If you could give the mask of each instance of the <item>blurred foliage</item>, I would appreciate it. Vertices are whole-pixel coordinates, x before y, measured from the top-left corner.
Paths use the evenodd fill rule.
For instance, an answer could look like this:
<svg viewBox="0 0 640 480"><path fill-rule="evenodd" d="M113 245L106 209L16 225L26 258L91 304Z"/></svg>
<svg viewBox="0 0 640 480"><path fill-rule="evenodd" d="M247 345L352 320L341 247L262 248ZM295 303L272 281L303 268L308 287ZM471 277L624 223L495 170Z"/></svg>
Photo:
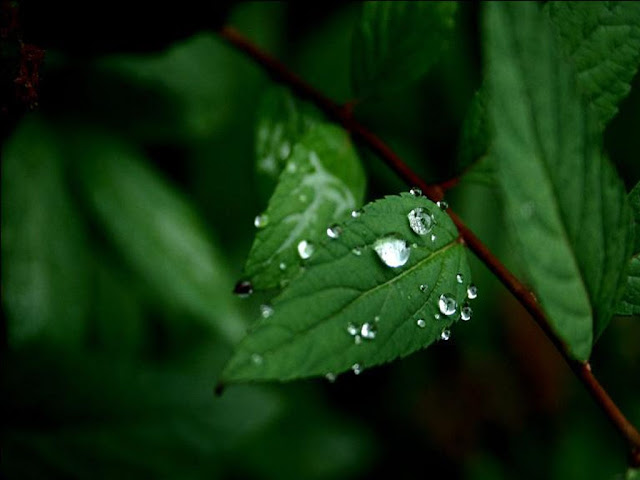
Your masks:
<svg viewBox="0 0 640 480"><path fill-rule="evenodd" d="M479 262L472 260L475 283L480 287L473 320L453 332L453 340L358 376L344 375L334 383L311 381L286 385L231 387L218 399L212 390L237 338L256 316L263 295L241 300L231 296L254 235L253 218L266 206L255 175L255 131L260 99L272 84L259 69L204 28L212 25L204 18L187 31L151 42L151 46L102 55L113 47L87 53L61 42L46 51L38 113L25 115L2 147L2 299L3 311L1 472L7 478L249 478L254 479L403 478L520 479L613 478L625 471L624 445L529 317ZM477 4L460 3L451 48L417 84L356 105L355 115L391 144L428 182L444 179L456 173L457 146L465 114L481 81ZM338 101L349 100L350 38L362 6L247 3L231 6L227 21ZM615 318L595 348L592 363L602 381L636 425L640 423L640 324L636 317ZM447 200L510 268L521 271L503 234L502 204L490 185L464 180ZM640 79L635 75L630 93L605 131L605 147L629 190L640 178L638 123L640 119ZM377 158L361 151L369 177L368 200L406 188ZM133 31L138 40L152 36L151 20ZM74 45L96 45L95 40L73 36ZM89 28L76 35L101 35Z"/></svg>

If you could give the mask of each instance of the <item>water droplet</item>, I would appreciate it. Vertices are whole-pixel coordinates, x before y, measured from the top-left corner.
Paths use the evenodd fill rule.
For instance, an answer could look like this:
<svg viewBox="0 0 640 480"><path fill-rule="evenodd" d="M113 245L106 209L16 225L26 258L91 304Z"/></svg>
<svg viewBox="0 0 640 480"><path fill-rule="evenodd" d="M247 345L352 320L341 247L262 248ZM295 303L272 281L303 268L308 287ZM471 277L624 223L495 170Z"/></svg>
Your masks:
<svg viewBox="0 0 640 480"><path fill-rule="evenodd" d="M410 189L410 194L416 197L418 197L422 196L422 191L421 189L417 187L414 187Z"/></svg>
<svg viewBox="0 0 640 480"><path fill-rule="evenodd" d="M434 313L434 318L435 320L439 320L441 317L442 316L438 313L436 313L435 315Z"/></svg>
<svg viewBox="0 0 640 480"><path fill-rule="evenodd" d="M449 329L443 329L441 333L440 338L445 341L449 340L451 335L451 333Z"/></svg>
<svg viewBox="0 0 640 480"><path fill-rule="evenodd" d="M425 235L432 230L432 219L429 213L426 209L418 207L410 211L408 215L407 215L411 229L418 235Z"/></svg>
<svg viewBox="0 0 640 480"><path fill-rule="evenodd" d="M325 374L325 379L331 383L334 383L337 377L336 376L334 373L329 372Z"/></svg>
<svg viewBox="0 0 640 480"><path fill-rule="evenodd" d="M443 200L441 201L439 201L436 203L438 207L442 210L446 210L449 206L447 202Z"/></svg>
<svg viewBox="0 0 640 480"><path fill-rule="evenodd" d="M301 240L298 244L297 248L299 256L303 259L308 259L313 253L315 249L314 244L306 240Z"/></svg>
<svg viewBox="0 0 640 480"><path fill-rule="evenodd" d="M463 283L463 275L459 273L456 275L456 279L457 283Z"/></svg>
<svg viewBox="0 0 640 480"><path fill-rule="evenodd" d="M362 366L358 363L354 363L351 368L352 368L352 370L355 375L359 375L362 371Z"/></svg>
<svg viewBox="0 0 640 480"><path fill-rule="evenodd" d="M353 210L351 213L351 217L354 218L356 218L360 216L361 215L361 211L359 210Z"/></svg>
<svg viewBox="0 0 640 480"><path fill-rule="evenodd" d="M279 269L282 271L286 270L287 266L286 263L282 262L279 265Z"/></svg>
<svg viewBox="0 0 640 480"><path fill-rule="evenodd" d="M303 194L300 194L299 197L298 197L301 202L306 203L308 199L307 195Z"/></svg>
<svg viewBox="0 0 640 480"><path fill-rule="evenodd" d="M357 345L360 345L362 341L362 339L360 335L355 335L354 339L354 343Z"/></svg>
<svg viewBox="0 0 640 480"><path fill-rule="evenodd" d="M357 256L360 256L362 254L362 250L361 247L355 247L352 249L352 253Z"/></svg>
<svg viewBox="0 0 640 480"><path fill-rule="evenodd" d="M353 323L349 323L347 326L347 331L349 335L353 336L357 335L358 331L359 331L358 327L354 324Z"/></svg>
<svg viewBox="0 0 640 480"><path fill-rule="evenodd" d="M254 220L254 225L255 227L260 229L265 227L268 225L269 219L267 215L268 214L260 214L262 215L257 215Z"/></svg>
<svg viewBox="0 0 640 480"><path fill-rule="evenodd" d="M360 334L364 339L371 340L375 339L375 338L377 334L377 327L373 324L367 322L362 325Z"/></svg>
<svg viewBox="0 0 640 480"><path fill-rule="evenodd" d="M424 293L425 292L428 290L428 285L424 284L422 284L419 286L419 290Z"/></svg>
<svg viewBox="0 0 640 480"><path fill-rule="evenodd" d="M267 304L262 304L260 307L260 313L262 318L268 318L273 315L274 311L273 307Z"/></svg>
<svg viewBox="0 0 640 480"><path fill-rule="evenodd" d="M414 242L414 243L411 244L411 247L414 248L418 248L418 244Z"/></svg>
<svg viewBox="0 0 640 480"><path fill-rule="evenodd" d="M473 313L471 307L467 305L465 305L461 310L461 318L463 321L467 321L471 319Z"/></svg>
<svg viewBox="0 0 640 480"><path fill-rule="evenodd" d="M263 358L260 354L254 353L251 356L251 361L256 365L261 365L263 362Z"/></svg>
<svg viewBox="0 0 640 480"><path fill-rule="evenodd" d="M470 284L467 289L467 297L470 299L475 299L477 296L477 288L474 284Z"/></svg>
<svg viewBox="0 0 640 480"><path fill-rule="evenodd" d="M342 233L342 229L339 225L335 224L330 226L329 226L326 231L327 234L330 238L334 239L338 238L341 234Z"/></svg>
<svg viewBox="0 0 640 480"><path fill-rule="evenodd" d="M431 241L434 242L435 242L437 237L435 236L437 235L433 234L431 236Z"/></svg>
<svg viewBox="0 0 640 480"><path fill-rule="evenodd" d="M447 316L451 316L456 312L457 308L457 303L455 299L449 294L442 294L439 298L438 303L439 309L441 313Z"/></svg>
<svg viewBox="0 0 640 480"><path fill-rule="evenodd" d="M380 238L374 243L373 247L377 254L384 264L392 268L401 267L407 263L411 251L406 241L393 235Z"/></svg>
<svg viewBox="0 0 640 480"><path fill-rule="evenodd" d="M253 287L251 282L247 280L241 280L235 285L234 290L234 294L244 298L250 296L253 292Z"/></svg>
<svg viewBox="0 0 640 480"><path fill-rule="evenodd" d="M424 328L426 326L426 322L425 320L421 318L416 321L417 326L421 328Z"/></svg>
<svg viewBox="0 0 640 480"><path fill-rule="evenodd" d="M374 318L374 322L378 323L380 320L381 319L379 315L378 317L377 314Z"/></svg>

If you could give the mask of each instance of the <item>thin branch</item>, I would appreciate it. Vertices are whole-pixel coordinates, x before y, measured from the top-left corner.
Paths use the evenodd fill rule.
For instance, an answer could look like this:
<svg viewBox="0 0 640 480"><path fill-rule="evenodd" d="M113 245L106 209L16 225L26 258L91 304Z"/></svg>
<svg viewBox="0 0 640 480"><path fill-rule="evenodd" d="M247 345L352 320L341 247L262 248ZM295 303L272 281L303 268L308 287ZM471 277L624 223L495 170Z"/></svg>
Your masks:
<svg viewBox="0 0 640 480"><path fill-rule="evenodd" d="M219 32L220 36L237 49L243 52L261 66L276 81L286 85L298 96L312 102L330 118L339 123L358 141L371 149L410 186L417 186L433 201L442 200L445 191L440 185L429 185L423 180L387 145L378 137L357 121L351 114L350 109L342 107L308 84L276 59L272 57L231 27L223 27ZM589 364L580 362L571 357L565 344L553 331L541 307L532 294L489 250L455 213L449 210L449 214L458 229L461 238L468 247L500 280L503 284L526 309L558 350L574 373L582 382L593 398L629 445L631 453L630 462L633 467L640 467L640 433L627 419L594 375Z"/></svg>

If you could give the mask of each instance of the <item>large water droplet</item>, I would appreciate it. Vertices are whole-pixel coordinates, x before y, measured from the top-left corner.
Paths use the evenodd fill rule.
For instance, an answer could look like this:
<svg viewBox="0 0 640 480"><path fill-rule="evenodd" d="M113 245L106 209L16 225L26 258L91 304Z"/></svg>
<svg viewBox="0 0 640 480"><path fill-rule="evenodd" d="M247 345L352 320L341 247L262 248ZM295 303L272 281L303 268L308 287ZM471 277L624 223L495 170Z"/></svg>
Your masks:
<svg viewBox="0 0 640 480"><path fill-rule="evenodd" d="M362 366L358 363L354 363L351 368L352 368L352 370L355 375L359 375L362 371Z"/></svg>
<svg viewBox="0 0 640 480"><path fill-rule="evenodd" d="M461 310L461 318L463 321L467 321L471 319L473 313L471 308L467 305L465 305Z"/></svg>
<svg viewBox="0 0 640 480"><path fill-rule="evenodd" d="M392 268L401 267L407 263L411 251L406 241L393 235L380 238L374 243L373 247L377 254L384 264Z"/></svg>
<svg viewBox="0 0 640 480"><path fill-rule="evenodd" d="M474 284L470 284L467 289L467 297L470 299L475 299L477 296L477 288Z"/></svg>
<svg viewBox="0 0 640 480"><path fill-rule="evenodd" d="M267 304L262 304L260 307L260 313L262 318L268 318L273 315L274 311L273 307Z"/></svg>
<svg viewBox="0 0 640 480"><path fill-rule="evenodd" d="M235 294L241 297L246 297L250 296L253 292L253 287L251 282L247 280L242 280L235 284L234 290L234 294Z"/></svg>
<svg viewBox="0 0 640 480"><path fill-rule="evenodd" d="M338 238L341 234L342 233L342 229L339 225L335 224L330 226L329 226L326 231L328 237L334 239Z"/></svg>
<svg viewBox="0 0 640 480"><path fill-rule="evenodd" d="M410 211L407 217L411 228L416 234L421 235L425 235L432 230L432 219L429 213L426 209L418 207Z"/></svg>
<svg viewBox="0 0 640 480"><path fill-rule="evenodd" d="M254 220L254 226L257 228L263 228L267 226L269 221L268 215L266 214L260 214L262 215L257 215Z"/></svg>
<svg viewBox="0 0 640 480"><path fill-rule="evenodd" d="M410 189L410 194L414 196L418 197L422 196L422 191L421 189L417 187L414 187Z"/></svg>
<svg viewBox="0 0 640 480"><path fill-rule="evenodd" d="M459 272L456 276L456 279L457 283L463 283L463 275L460 273Z"/></svg>
<svg viewBox="0 0 640 480"><path fill-rule="evenodd" d="M447 316L453 315L456 311L457 307L457 303L451 294L442 294L439 298L438 302L438 306L441 313Z"/></svg>
<svg viewBox="0 0 640 480"><path fill-rule="evenodd" d="M377 327L373 324L367 322L362 325L360 333L363 338L368 340L372 340L376 338L377 332Z"/></svg>
<svg viewBox="0 0 640 480"><path fill-rule="evenodd" d="M251 356L251 361L256 365L261 365L263 362L263 358L260 354L254 353Z"/></svg>
<svg viewBox="0 0 640 480"><path fill-rule="evenodd" d="M297 248L299 256L303 259L307 259L310 258L313 253L315 249L314 244L306 240L301 240L298 244Z"/></svg>
<svg viewBox="0 0 640 480"><path fill-rule="evenodd" d="M359 210L353 210L351 213L351 217L354 218L356 218L360 216L361 215L361 211Z"/></svg>
<svg viewBox="0 0 640 480"><path fill-rule="evenodd" d="M442 210L446 210L449 207L447 202L443 200L441 201L439 201L436 203L438 207Z"/></svg>
<svg viewBox="0 0 640 480"><path fill-rule="evenodd" d="M417 326L421 328L424 328L426 326L426 322L425 320L421 318L416 321Z"/></svg>
<svg viewBox="0 0 640 480"><path fill-rule="evenodd" d="M443 329L440 336L442 340L444 340L446 341L450 339L451 333L449 329Z"/></svg>
<svg viewBox="0 0 640 480"><path fill-rule="evenodd" d="M419 286L419 290L424 293L425 292L428 290L428 285L424 284L422 284Z"/></svg>

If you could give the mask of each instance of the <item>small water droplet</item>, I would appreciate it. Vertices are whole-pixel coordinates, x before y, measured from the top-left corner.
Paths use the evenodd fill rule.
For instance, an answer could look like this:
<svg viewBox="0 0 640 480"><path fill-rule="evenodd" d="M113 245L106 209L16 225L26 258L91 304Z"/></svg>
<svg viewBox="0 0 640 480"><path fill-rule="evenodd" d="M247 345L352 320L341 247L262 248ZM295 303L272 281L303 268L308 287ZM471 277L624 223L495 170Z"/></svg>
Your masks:
<svg viewBox="0 0 640 480"><path fill-rule="evenodd" d="M286 270L287 266L286 263L282 262L279 265L279 269L282 271Z"/></svg>
<svg viewBox="0 0 640 480"><path fill-rule="evenodd" d="M432 219L428 211L423 208L419 207L410 211L407 216L409 221L410 228L418 235L425 235L431 231L432 227Z"/></svg>
<svg viewBox="0 0 640 480"><path fill-rule="evenodd" d="M424 328L426 326L426 322L425 320L421 318L416 321L417 326L421 328Z"/></svg>
<svg viewBox="0 0 640 480"><path fill-rule="evenodd" d="M449 206L447 202L443 200L441 201L439 201L436 203L438 207L442 210L446 210Z"/></svg>
<svg viewBox="0 0 640 480"><path fill-rule="evenodd" d="M267 304L262 304L260 307L260 313L262 318L268 318L273 315L274 311L273 307Z"/></svg>
<svg viewBox="0 0 640 480"><path fill-rule="evenodd" d="M325 379L331 383L334 383L336 379L337 378L335 374L331 372L329 372L325 374Z"/></svg>
<svg viewBox="0 0 640 480"><path fill-rule="evenodd" d="M334 224L330 226L329 226L326 231L328 237L334 239L338 238L341 234L342 233L342 229L339 225L335 224Z"/></svg>
<svg viewBox="0 0 640 480"><path fill-rule="evenodd" d="M467 289L467 297L470 299L475 299L477 296L477 288L474 284L470 284Z"/></svg>
<svg viewBox="0 0 640 480"><path fill-rule="evenodd" d="M364 339L371 340L375 339L375 338L377 334L377 327L373 324L367 322L362 325L360 334Z"/></svg>
<svg viewBox="0 0 640 480"><path fill-rule="evenodd" d="M352 253L357 256L360 256L362 254L362 250L361 247L355 247L352 249Z"/></svg>
<svg viewBox="0 0 640 480"><path fill-rule="evenodd" d="M351 217L354 218L356 218L360 216L361 215L361 211L359 210L353 210L351 213Z"/></svg>
<svg viewBox="0 0 640 480"><path fill-rule="evenodd" d="M443 329L440 336L442 340L446 341L450 339L451 333L449 329Z"/></svg>
<svg viewBox="0 0 640 480"><path fill-rule="evenodd" d="M418 244L415 242L411 244L411 247L414 248L418 248Z"/></svg>
<svg viewBox="0 0 640 480"><path fill-rule="evenodd" d="M360 345L362 341L362 339L360 335L355 335L354 339L354 343L357 345Z"/></svg>
<svg viewBox="0 0 640 480"><path fill-rule="evenodd" d="M254 220L254 225L255 227L260 229L265 227L268 225L269 219L267 214L260 214L262 215L257 215Z"/></svg>
<svg viewBox="0 0 640 480"><path fill-rule="evenodd" d="M299 197L298 197L301 202L306 203L308 199L307 195L303 194L300 194Z"/></svg>
<svg viewBox="0 0 640 480"><path fill-rule="evenodd" d="M354 324L353 323L349 323L347 326L347 331L349 335L353 336L357 335L358 331L359 331L358 327Z"/></svg>
<svg viewBox="0 0 640 480"><path fill-rule="evenodd" d="M247 280L241 280L235 285L234 290L234 294L244 298L250 296L253 292L253 287L251 282Z"/></svg>
<svg viewBox="0 0 640 480"><path fill-rule="evenodd" d="M358 363L354 363L351 368L352 368L352 370L355 375L359 375L362 371L362 366Z"/></svg>
<svg viewBox="0 0 640 480"><path fill-rule="evenodd" d="M428 285L424 284L422 284L419 286L419 290L424 293L425 292L428 290Z"/></svg>
<svg viewBox="0 0 640 480"><path fill-rule="evenodd" d="M298 244L297 248L299 256L303 259L307 259L310 258L313 253L315 249L314 244L306 240L301 240Z"/></svg>
<svg viewBox="0 0 640 480"><path fill-rule="evenodd" d="M406 241L394 235L390 235L377 240L373 246L374 249L384 264L392 268L400 267L406 264L409 258L411 250L408 246Z"/></svg>
<svg viewBox="0 0 640 480"><path fill-rule="evenodd" d="M414 187L410 189L410 194L416 197L418 197L422 196L422 191L421 189L417 187Z"/></svg>
<svg viewBox="0 0 640 480"><path fill-rule="evenodd" d="M379 322L380 322L381 317L377 315L374 318L374 322L378 323Z"/></svg>
<svg viewBox="0 0 640 480"><path fill-rule="evenodd" d="M261 365L263 362L263 358L260 354L254 353L251 356L251 361L256 365Z"/></svg>
<svg viewBox="0 0 640 480"><path fill-rule="evenodd" d="M433 234L431 236L431 241L434 242L435 242L437 237L435 236L437 235Z"/></svg>
<svg viewBox="0 0 640 480"><path fill-rule="evenodd" d="M438 302L438 306L441 313L447 316L451 316L456 312L457 308L457 303L451 294L442 294L439 298Z"/></svg>
<svg viewBox="0 0 640 480"><path fill-rule="evenodd" d="M467 305L465 305L461 310L461 318L463 321L467 321L471 319L473 313L471 307Z"/></svg>
<svg viewBox="0 0 640 480"><path fill-rule="evenodd" d="M460 273L459 272L456 276L456 279L457 283L463 283L463 275Z"/></svg>
<svg viewBox="0 0 640 480"><path fill-rule="evenodd" d="M439 320L441 317L442 316L438 313L436 313L435 315L434 313L434 318L435 320Z"/></svg>

